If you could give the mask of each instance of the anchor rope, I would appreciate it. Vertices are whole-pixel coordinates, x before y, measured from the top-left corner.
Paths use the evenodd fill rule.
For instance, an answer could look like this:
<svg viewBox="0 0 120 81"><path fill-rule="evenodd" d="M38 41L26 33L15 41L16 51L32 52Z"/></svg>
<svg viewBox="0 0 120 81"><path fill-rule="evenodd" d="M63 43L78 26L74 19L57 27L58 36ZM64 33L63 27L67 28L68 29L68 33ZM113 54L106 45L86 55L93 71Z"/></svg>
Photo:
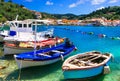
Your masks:
<svg viewBox="0 0 120 81"><path fill-rule="evenodd" d="M64 61L64 57L61 53L60 57L61 56L62 61Z"/></svg>
<svg viewBox="0 0 120 81"><path fill-rule="evenodd" d="M19 70L18 81L20 81L21 75L21 69L22 65L22 61L21 59Z"/></svg>
<svg viewBox="0 0 120 81"><path fill-rule="evenodd" d="M54 81L59 81L61 76L62 76L65 70L63 70L56 80L51 80Z"/></svg>

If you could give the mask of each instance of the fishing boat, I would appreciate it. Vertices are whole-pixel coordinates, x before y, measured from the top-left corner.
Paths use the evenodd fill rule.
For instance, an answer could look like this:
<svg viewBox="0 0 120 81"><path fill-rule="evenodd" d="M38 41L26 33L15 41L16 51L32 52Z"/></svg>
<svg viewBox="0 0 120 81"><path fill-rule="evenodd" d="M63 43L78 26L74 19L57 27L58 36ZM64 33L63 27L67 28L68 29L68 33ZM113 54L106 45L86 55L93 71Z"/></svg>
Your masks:
<svg viewBox="0 0 120 81"><path fill-rule="evenodd" d="M16 16L16 19L12 21L9 21L10 29L9 31L5 30L4 31L0 31L0 42L2 42L6 40L23 40L21 41L25 40L23 41L27 40L25 41L30 40L31 36L33 39L34 37L33 33L34 35L34 29L33 31L35 24L33 23L37 21L35 20L28 20L30 19L26 20L20 21L17 20L18 16ZM37 35L35 36L42 37L40 36L48 35L49 33L50 36L54 34L53 33L54 29L49 29L49 30L41 32L36 32Z"/></svg>
<svg viewBox="0 0 120 81"><path fill-rule="evenodd" d="M11 42L14 41L12 42L17 41L34 41L35 33L33 32L34 33L28 32L17 32L17 35L5 37L4 40L4 42ZM39 41L47 39L50 37L52 37L54 32L54 29L47 29L47 30L39 32L36 33L36 41ZM12 35L16 32L12 31L11 34Z"/></svg>
<svg viewBox="0 0 120 81"><path fill-rule="evenodd" d="M37 51L34 50L33 52L28 52L15 55L14 56L15 59L19 68L23 68L35 66L41 66L51 64L56 62L62 59L63 59L69 55L71 51L72 52L75 48L76 47L72 44L64 43L59 45L58 45L51 48L42 49Z"/></svg>
<svg viewBox="0 0 120 81"><path fill-rule="evenodd" d="M13 42L9 41L8 43L8 41L4 43L4 55L5 55L17 54L25 52L32 51L34 50L34 46L35 42L33 41L26 41L28 42L24 41L11 41ZM60 44L64 42L64 38L54 37L53 38L43 39L39 40L41 41L36 41L36 44L37 50L41 50L40 49L52 47L52 46Z"/></svg>
<svg viewBox="0 0 120 81"><path fill-rule="evenodd" d="M4 37L13 36L17 35L17 37L19 33L26 32L30 32L28 33L32 32L32 22L28 21L30 22L26 21L19 21L17 20L18 16L16 16L16 19L12 21L9 21L10 29L11 30L6 30L0 31L0 41L3 42L4 40L3 41Z"/></svg>
<svg viewBox="0 0 120 81"><path fill-rule="evenodd" d="M112 55L113 54L108 53L104 53L104 54L100 52L96 51L92 51L88 52L82 53L69 57L68 59L66 59L62 66L63 74L65 79L76 79L81 78L79 79L92 77L98 75L102 73L106 74L110 72L110 69L108 65L110 62Z"/></svg>

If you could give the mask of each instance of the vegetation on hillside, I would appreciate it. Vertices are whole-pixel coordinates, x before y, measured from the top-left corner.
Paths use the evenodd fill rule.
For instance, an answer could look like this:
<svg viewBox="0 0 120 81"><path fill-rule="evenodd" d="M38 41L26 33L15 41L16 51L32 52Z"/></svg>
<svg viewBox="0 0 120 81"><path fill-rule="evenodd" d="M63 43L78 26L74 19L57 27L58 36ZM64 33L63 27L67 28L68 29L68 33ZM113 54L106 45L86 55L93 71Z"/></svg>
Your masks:
<svg viewBox="0 0 120 81"><path fill-rule="evenodd" d="M79 19L85 19L98 18L104 17L104 18L113 20L118 19L120 19L120 6L115 6L111 7L107 7L99 10L94 11L91 13L90 14L79 17Z"/></svg>
<svg viewBox="0 0 120 81"><path fill-rule="evenodd" d="M115 6L111 7L108 7L98 10L92 12L92 13L86 15L82 15L66 14L53 14L45 13L41 12L41 14L42 18L40 19L46 19L50 18L55 19L70 19L68 20L74 19L78 19L82 20L94 18L101 18L105 17L104 18L113 20L116 19L120 19L120 6ZM19 14L18 20L30 19L34 19L36 18L35 11L34 13L31 11L27 9L22 5L19 5L12 2L12 0L7 0L9 2L4 2L5 0L1 0L0 5L0 22L4 22L8 20L11 21L9 20L14 20L17 14L18 16Z"/></svg>
<svg viewBox="0 0 120 81"><path fill-rule="evenodd" d="M113 20L118 19L120 19L120 6L115 6L111 7L108 7L94 11L92 13L85 15L81 15L67 14L54 14L42 13L43 20L45 18L49 18L62 19L80 19L81 20L95 18L100 18L104 17L104 18Z"/></svg>
<svg viewBox="0 0 120 81"><path fill-rule="evenodd" d="M1 1L3 2L0 2L0 22L5 22L6 20L10 20L8 21L13 20L14 20L17 14L18 15L19 15L18 19L21 20L27 19L31 19L35 18L35 16L31 11L24 8L23 5L14 4L13 5L12 0L7 1L9 2L4 2L4 0Z"/></svg>

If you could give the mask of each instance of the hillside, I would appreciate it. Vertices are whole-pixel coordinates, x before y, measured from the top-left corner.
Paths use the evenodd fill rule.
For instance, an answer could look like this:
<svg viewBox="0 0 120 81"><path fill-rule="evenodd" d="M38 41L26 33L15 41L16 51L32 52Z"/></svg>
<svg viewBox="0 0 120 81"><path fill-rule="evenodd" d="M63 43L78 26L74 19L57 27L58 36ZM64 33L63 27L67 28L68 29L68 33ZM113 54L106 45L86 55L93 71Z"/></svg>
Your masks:
<svg viewBox="0 0 120 81"><path fill-rule="evenodd" d="M87 15L85 15L81 17L78 18L80 19L85 19L98 18L104 17L104 18L113 20L116 19L120 19L120 6L115 6L111 7L107 7L99 10L94 11L91 13Z"/></svg>
<svg viewBox="0 0 120 81"><path fill-rule="evenodd" d="M120 6L115 6L111 7L108 7L98 10L92 12L92 13L86 15L82 14L84 15L75 15L70 13L68 14L51 14L43 12L39 12L41 15L41 19L45 19L49 18L56 19L70 19L68 20L74 19L78 19L82 20L94 18L100 18L104 17L104 18L113 20L116 19L120 19ZM33 11L26 9L23 5L19 5L11 2L4 2L4 0L1 2L0 3L0 22L4 22L8 20L11 21L9 20L14 20L17 14L18 16L19 14L18 20L31 19L35 19L36 17L36 11L33 12Z"/></svg>
<svg viewBox="0 0 120 81"><path fill-rule="evenodd" d="M92 13L85 15L81 15L67 14L54 14L42 13L42 18L44 19L45 18L49 18L62 19L80 19L81 20L95 18L99 18L104 17L104 18L113 20L116 19L120 19L120 6L114 6L112 7L108 7L98 10L92 12Z"/></svg>
<svg viewBox="0 0 120 81"><path fill-rule="evenodd" d="M20 20L27 19L31 19L35 18L35 13L34 15L31 11L24 8L23 5L13 4L15 3L9 2L1 2L0 5L0 22L5 22L6 20L10 20L8 21L13 20L14 20L17 14L18 15L19 15L18 19Z"/></svg>

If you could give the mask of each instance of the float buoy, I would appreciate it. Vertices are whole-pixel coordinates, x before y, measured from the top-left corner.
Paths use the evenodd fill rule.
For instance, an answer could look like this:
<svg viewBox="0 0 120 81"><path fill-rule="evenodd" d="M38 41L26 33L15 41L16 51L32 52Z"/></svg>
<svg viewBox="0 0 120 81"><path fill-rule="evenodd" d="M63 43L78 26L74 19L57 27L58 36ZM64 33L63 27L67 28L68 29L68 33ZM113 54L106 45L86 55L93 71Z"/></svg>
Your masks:
<svg viewBox="0 0 120 81"><path fill-rule="evenodd" d="M91 32L88 32L89 35L93 35L95 33Z"/></svg>
<svg viewBox="0 0 120 81"><path fill-rule="evenodd" d="M102 37L102 38L107 36L104 34L99 34L98 37Z"/></svg>

